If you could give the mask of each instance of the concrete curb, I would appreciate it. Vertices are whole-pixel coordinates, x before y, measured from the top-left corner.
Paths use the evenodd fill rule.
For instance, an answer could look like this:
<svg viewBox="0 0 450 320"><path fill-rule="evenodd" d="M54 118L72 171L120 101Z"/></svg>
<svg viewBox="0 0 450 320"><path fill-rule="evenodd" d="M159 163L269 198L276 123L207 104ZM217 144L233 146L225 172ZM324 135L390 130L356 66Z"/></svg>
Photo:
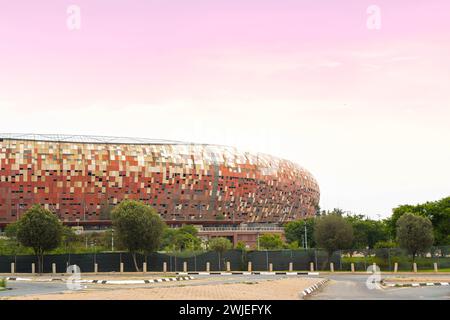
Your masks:
<svg viewBox="0 0 450 320"><path fill-rule="evenodd" d="M449 282L434 282L410 283L388 283L382 282L381 284L385 287L416 287L435 286L449 286L450 284Z"/></svg>
<svg viewBox="0 0 450 320"><path fill-rule="evenodd" d="M146 284L153 283L170 282L179 281L192 280L195 278L190 276L184 277L161 278L157 279L149 279L127 280L72 280L71 283L83 283L104 284ZM5 279L9 281L30 281L43 282L47 282L62 281L60 282L68 281L68 279L57 278L49 279L36 279L26 278L10 277Z"/></svg>
<svg viewBox="0 0 450 320"><path fill-rule="evenodd" d="M180 275L286 275L290 276L301 275L319 275L319 273L317 272L178 272L175 274Z"/></svg>
<svg viewBox="0 0 450 320"><path fill-rule="evenodd" d="M302 291L303 297L305 297L311 294L315 291L316 291L325 285L329 280L330 279L324 279Z"/></svg>

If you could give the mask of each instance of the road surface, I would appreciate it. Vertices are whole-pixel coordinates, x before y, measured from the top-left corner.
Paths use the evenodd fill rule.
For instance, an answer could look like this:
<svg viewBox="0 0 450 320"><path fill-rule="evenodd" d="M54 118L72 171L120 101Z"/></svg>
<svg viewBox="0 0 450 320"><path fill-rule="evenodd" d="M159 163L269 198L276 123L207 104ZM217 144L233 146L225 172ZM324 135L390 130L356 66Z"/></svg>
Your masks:
<svg viewBox="0 0 450 320"><path fill-rule="evenodd" d="M364 275L342 275L337 274L323 276L331 280L324 287L306 299L317 300L401 300L450 300L450 286L411 287L375 289L367 289L366 282L368 276ZM434 278L442 278L442 276L428 275L419 277ZM393 276L382 276L384 278Z"/></svg>

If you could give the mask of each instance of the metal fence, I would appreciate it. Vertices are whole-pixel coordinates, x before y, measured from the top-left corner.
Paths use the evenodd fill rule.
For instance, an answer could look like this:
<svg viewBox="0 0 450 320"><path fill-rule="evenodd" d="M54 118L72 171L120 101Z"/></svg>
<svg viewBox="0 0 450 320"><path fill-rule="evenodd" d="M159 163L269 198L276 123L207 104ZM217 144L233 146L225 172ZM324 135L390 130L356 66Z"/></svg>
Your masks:
<svg viewBox="0 0 450 320"><path fill-rule="evenodd" d="M165 263L168 271L174 272L183 271L185 262L188 271L206 271L206 265L209 261L210 271L226 271L226 262L229 262L231 271L247 271L248 263L251 262L253 271L268 271L272 263L272 271L288 271L291 263L292 270L301 271L310 270L310 263L313 263L315 270L324 271L330 270L330 262L333 262L335 271L351 271L351 264L353 263L355 271L366 271L368 267L374 263L383 271L394 271L394 263L398 263L398 271L412 271L412 257L403 250L396 248L386 248L382 249L342 250L334 252L330 258L325 251L317 249L252 251L230 250L221 255L216 252L195 252L153 253L147 256L137 255L137 264L142 268L143 262L147 262L147 271L161 272ZM98 272L120 272L120 263L123 263L125 273L135 271L132 256L128 253L113 253L71 254L46 255L44 259L44 273L52 272L52 264L56 264L56 273L64 273L68 266L75 264L79 266L82 272L94 272L94 264L98 265ZM450 269L450 246L445 247L434 247L429 252L420 254L415 260L417 264L418 271L433 270L435 262L439 269ZM37 260L35 256L29 255L0 255L0 273L11 273L11 263L15 263L16 273L29 273L33 262L37 267Z"/></svg>

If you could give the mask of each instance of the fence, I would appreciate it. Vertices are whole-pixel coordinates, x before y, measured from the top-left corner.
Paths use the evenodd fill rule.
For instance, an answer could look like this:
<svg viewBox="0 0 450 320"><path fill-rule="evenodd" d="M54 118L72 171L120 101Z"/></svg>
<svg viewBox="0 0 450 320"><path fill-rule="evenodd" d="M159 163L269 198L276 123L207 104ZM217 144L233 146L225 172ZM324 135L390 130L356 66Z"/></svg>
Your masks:
<svg viewBox="0 0 450 320"><path fill-rule="evenodd" d="M329 260L326 252L317 249L299 250L248 251L232 250L226 252L221 256L216 252L185 252L173 254L163 253L153 253L147 256L137 254L137 264L142 268L143 262L147 262L147 271L163 272L163 263L167 265L167 271L175 272L182 271L185 262L189 271L206 271L206 262L210 263L210 271L226 271L226 262L230 263L231 271L247 271L248 262L252 262L252 271L268 271L271 263L274 271L287 271L292 262L292 270L306 271L310 269L310 263L314 264L315 270L327 271L331 268L329 262L333 262L335 271L351 271L351 264L353 263L356 271L364 271L375 262L382 271L393 271L394 263L398 264L398 271L412 271L412 258L403 250L396 248L390 249L354 250L342 250L334 252ZM82 272L94 272L94 264L98 264L98 272L120 272L120 263L123 263L125 273L135 271L133 260L130 253L115 253L71 254L46 255L44 259L44 273L52 272L52 264L55 263L57 273L66 272L67 266L75 264L79 266ZM450 246L447 247L435 247L427 253L423 254L416 258L418 271L427 270L432 270L436 262L439 269L450 269ZM37 266L37 260L35 256L29 255L0 255L0 273L9 273L11 269L11 263L15 263L16 273L30 273L32 262Z"/></svg>
<svg viewBox="0 0 450 320"><path fill-rule="evenodd" d="M137 254L137 264L142 268L143 262L147 262L147 271L163 272L163 264L166 263L167 271L173 272L182 271L185 262L189 271L205 271L207 262L210 264L210 271L226 271L226 262L230 262L230 269L234 271L247 271L248 262L252 262L252 271L268 271L271 263L274 270L289 270L289 264L293 263L293 270L309 270L311 261L321 270L325 270L328 258L326 253L321 251L312 249L313 250L289 250L267 251L251 251L231 250L220 255L216 252L206 252L189 254L185 253L177 254L153 253L147 256ZM52 264L55 263L57 273L63 273L69 265L75 264L79 266L82 272L94 272L94 263L98 265L98 272L120 272L120 264L123 263L125 273L135 271L134 263L130 253L98 253L96 254L73 254L45 255L43 273L52 272ZM16 273L30 273L32 262L37 266L37 257L30 255L2 255L0 259L0 273L9 273L11 269L11 263L15 263ZM332 260L336 266L340 265L339 255L333 255Z"/></svg>
<svg viewBox="0 0 450 320"><path fill-rule="evenodd" d="M379 268L383 271L394 271L394 266L396 263L398 267L398 271L413 271L413 260L411 255L405 250L398 248L382 248L378 249L341 250L339 254L341 257L341 271L351 271L351 263L353 263L355 267L355 271L365 271L369 265L376 263ZM450 272L450 246L441 246L439 247L433 247L427 252L419 254L415 259L418 271L433 270L436 262L438 269L446 269Z"/></svg>

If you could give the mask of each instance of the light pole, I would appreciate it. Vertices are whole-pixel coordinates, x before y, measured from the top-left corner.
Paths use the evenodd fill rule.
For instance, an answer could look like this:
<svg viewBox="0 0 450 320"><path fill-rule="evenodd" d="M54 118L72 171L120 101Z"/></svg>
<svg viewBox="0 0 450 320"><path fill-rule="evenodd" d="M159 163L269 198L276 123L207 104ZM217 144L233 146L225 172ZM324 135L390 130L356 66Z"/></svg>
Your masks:
<svg viewBox="0 0 450 320"><path fill-rule="evenodd" d="M257 250L259 251L260 250L259 237L259 231L257 234Z"/></svg>
<svg viewBox="0 0 450 320"><path fill-rule="evenodd" d="M304 221L304 229L305 245L305 249L309 248L308 247L307 238L307 230L306 221Z"/></svg>
<svg viewBox="0 0 450 320"><path fill-rule="evenodd" d="M113 253L114 249L114 229L112 229L111 232L111 250Z"/></svg>

